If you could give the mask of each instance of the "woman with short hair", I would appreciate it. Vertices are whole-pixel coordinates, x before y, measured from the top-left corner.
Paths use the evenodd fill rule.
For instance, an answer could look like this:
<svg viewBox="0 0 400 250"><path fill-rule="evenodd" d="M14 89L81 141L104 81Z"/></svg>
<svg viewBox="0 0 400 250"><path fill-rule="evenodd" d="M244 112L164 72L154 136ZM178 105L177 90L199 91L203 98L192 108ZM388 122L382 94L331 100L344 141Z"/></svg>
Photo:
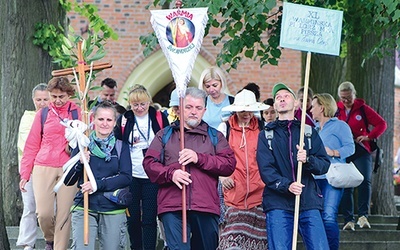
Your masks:
<svg viewBox="0 0 400 250"><path fill-rule="evenodd" d="M74 94L74 89L67 77L54 77L48 83L47 89L50 94L50 103L48 109L42 108L36 115L26 143L21 161L20 178L20 190L25 193L25 186L30 179L32 172L33 188L35 197L37 217L46 242L46 250L59 249L67 249L69 244L70 234L70 225L69 210L72 204L76 189L76 187L70 187L62 186L56 194L53 190L54 187L63 174L63 166L70 158L68 143L65 137L65 125L68 120L77 119L81 118L81 110L74 102L70 101L70 97ZM42 112L49 112L46 116L42 116ZM43 117L47 119L42 121Z"/></svg>
<svg viewBox="0 0 400 250"><path fill-rule="evenodd" d="M150 182L148 177L144 170L142 163L146 152L156 133L161 129L169 125L167 117L161 111L157 111L150 105L152 101L151 95L145 87L137 84L133 88L130 92L128 98L131 109L124 113L117 121L117 125L114 131L116 138L128 143L130 146L130 154L132 162L132 181L130 185L130 190L133 196L133 204L128 207L130 215L128 218L128 229L131 245L131 249L155 249L156 245L157 229L157 201L158 185Z"/></svg>
<svg viewBox="0 0 400 250"><path fill-rule="evenodd" d="M116 123L117 111L113 104L108 101L103 101L93 109L93 121L95 130L89 136L90 142L88 148L87 158L98 189L94 190L93 184L89 181L84 182L83 162L79 160L67 175L64 181L65 185L72 186L76 184L80 190L76 194L74 199L75 203L72 209L72 249L95 249L95 245L96 239L98 239L100 248L105 250L112 249L124 249L127 241L126 236L126 220L125 211L126 205L115 203L109 195L124 192L123 188L128 187L132 179L131 175L132 169L129 148L128 144L116 139L113 132ZM84 215L83 206L83 197L85 192L89 192L89 217L89 245L84 246L84 232L83 219ZM80 152L77 147L72 153L73 156Z"/></svg>
<svg viewBox="0 0 400 250"><path fill-rule="evenodd" d="M335 115L337 108L334 98L329 94L324 93L322 94L317 94L312 97L311 108L311 112L314 119L318 122L316 128L324 144L327 153L330 158L331 163L345 163L347 157L353 154L354 150L354 145L350 128L345 122L339 120ZM330 250L337 250L339 247L339 227L337 221L338 210L343 192L343 188L335 188L329 184L324 173L324 175L315 175L314 177L322 192L324 198L324 202L322 216Z"/></svg>

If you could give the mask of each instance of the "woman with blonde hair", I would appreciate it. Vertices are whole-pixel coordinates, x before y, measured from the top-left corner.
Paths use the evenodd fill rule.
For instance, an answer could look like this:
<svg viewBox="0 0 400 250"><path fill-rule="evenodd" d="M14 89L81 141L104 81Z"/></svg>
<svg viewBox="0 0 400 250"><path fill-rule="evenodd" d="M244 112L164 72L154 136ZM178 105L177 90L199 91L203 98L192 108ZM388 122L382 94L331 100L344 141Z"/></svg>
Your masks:
<svg viewBox="0 0 400 250"><path fill-rule="evenodd" d="M223 121L227 120L231 113L226 111L227 112L222 112L222 108L228 106L233 103L234 97L228 95L224 92L227 86L226 79L222 70L215 66L206 69L202 72L199 83L199 89L205 90L207 94L206 107L206 111L202 119L213 128L218 128L219 124Z"/></svg>
<svg viewBox="0 0 400 250"><path fill-rule="evenodd" d="M314 119L318 122L316 128L324 144L327 153L330 158L331 163L346 163L346 158L354 153L354 145L350 128L345 122L339 120L335 115L337 108L335 100L330 94L323 93L321 94L317 94L312 97L311 108L310 112L312 113ZM339 249L339 229L337 221L338 210L343 192L343 188L336 188L330 185L327 180L325 175L314 176L324 198L324 202L322 216L330 250L334 250Z"/></svg>
<svg viewBox="0 0 400 250"><path fill-rule="evenodd" d="M131 249L155 249L156 245L157 229L157 201L158 185L150 182L148 177L144 170L142 163L146 152L156 133L161 129L169 125L167 117L162 112L158 111L150 105L152 101L151 95L144 86L136 84L130 92L128 98L131 109L124 113L117 121L117 125L114 132L116 138L128 143L130 146L130 154L132 162L132 181L130 185L130 190L133 196L133 204L128 207L130 215L128 218L128 229L131 245Z"/></svg>

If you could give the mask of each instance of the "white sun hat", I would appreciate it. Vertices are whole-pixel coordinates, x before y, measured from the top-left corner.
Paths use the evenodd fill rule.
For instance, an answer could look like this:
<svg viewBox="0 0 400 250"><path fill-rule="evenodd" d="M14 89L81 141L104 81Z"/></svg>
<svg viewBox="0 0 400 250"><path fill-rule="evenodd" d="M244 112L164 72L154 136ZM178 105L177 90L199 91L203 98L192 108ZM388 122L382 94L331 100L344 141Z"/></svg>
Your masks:
<svg viewBox="0 0 400 250"><path fill-rule="evenodd" d="M221 109L223 110L221 111L237 112L244 111L259 111L268 109L270 106L260 102L257 102L255 96L253 92L246 89L243 89L242 91L238 93L235 97L234 103Z"/></svg>

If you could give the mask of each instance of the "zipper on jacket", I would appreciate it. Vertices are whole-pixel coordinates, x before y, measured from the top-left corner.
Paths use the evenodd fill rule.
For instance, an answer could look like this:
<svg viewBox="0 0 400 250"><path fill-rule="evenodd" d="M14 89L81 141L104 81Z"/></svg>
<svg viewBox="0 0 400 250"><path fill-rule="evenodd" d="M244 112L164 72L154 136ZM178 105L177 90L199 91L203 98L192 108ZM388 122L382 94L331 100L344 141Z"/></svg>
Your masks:
<svg viewBox="0 0 400 250"><path fill-rule="evenodd" d="M292 136L291 129L292 121L289 121L288 124L289 141L289 152L291 165L292 171L292 176L294 181L296 181L295 169L293 159L292 142Z"/></svg>

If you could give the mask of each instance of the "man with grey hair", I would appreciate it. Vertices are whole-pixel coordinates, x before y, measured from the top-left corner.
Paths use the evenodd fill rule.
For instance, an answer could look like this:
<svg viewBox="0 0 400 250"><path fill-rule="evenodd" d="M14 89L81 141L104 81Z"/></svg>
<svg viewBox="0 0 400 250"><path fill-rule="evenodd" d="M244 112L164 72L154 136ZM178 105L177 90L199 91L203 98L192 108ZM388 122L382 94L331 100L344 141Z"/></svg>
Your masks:
<svg viewBox="0 0 400 250"><path fill-rule="evenodd" d="M164 226L167 244L170 249L216 249L218 245L218 220L220 212L219 199L217 188L219 176L230 176L235 169L236 161L234 154L222 133L211 128L202 119L206 109L205 107L206 93L202 90L194 88L188 88L184 100L183 110L184 134L184 149L180 151L180 127L178 122L158 132L147 151L143 164L146 173L152 182L159 184L158 199L158 214ZM187 231L187 243L182 243L182 194L181 190L183 185L186 185ZM169 138L165 143L164 136L169 129L173 129ZM217 143L212 139L210 129L217 139ZM184 172L181 168L182 165L186 168Z"/></svg>

